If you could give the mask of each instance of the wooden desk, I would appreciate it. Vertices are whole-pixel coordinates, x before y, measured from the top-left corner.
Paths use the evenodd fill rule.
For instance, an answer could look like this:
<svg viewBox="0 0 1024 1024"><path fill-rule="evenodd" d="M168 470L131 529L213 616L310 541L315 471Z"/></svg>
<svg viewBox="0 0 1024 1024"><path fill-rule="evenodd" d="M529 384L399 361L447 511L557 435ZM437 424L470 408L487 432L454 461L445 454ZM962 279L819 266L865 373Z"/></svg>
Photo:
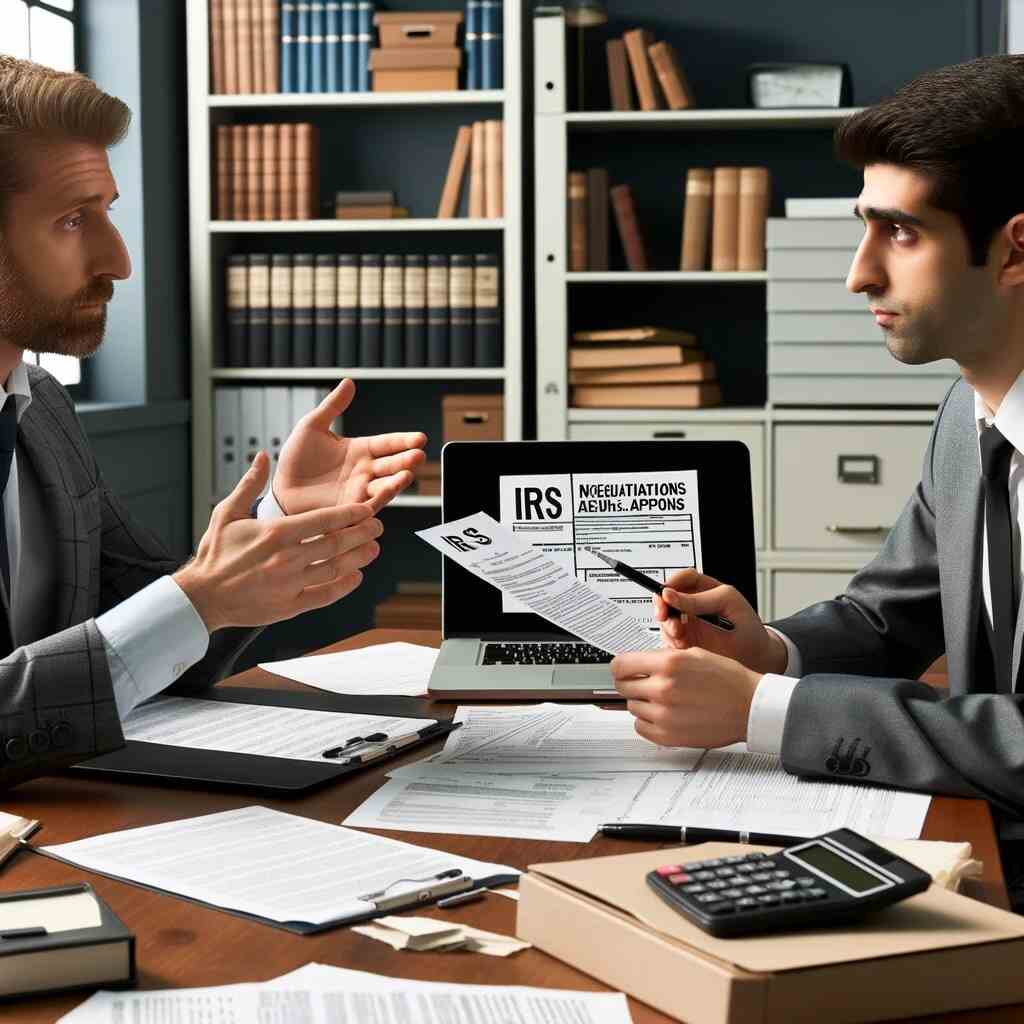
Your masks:
<svg viewBox="0 0 1024 1024"><path fill-rule="evenodd" d="M269 979L313 961L414 979L526 985L600 991L606 986L533 948L504 960L477 955L399 952L343 928L305 938L108 879L32 854L21 853L0 875L0 890L7 891L65 884L86 877L137 937L139 988L190 987ZM3 795L2 807L9 812L39 818L45 825L36 842L52 845L122 828L130 828L248 805L254 798L236 794L95 781L70 776L33 781ZM587 844L386 832L405 841L446 849L464 856L526 868L531 863L630 852L645 848L644 844L599 838ZM970 894L999 906L1008 906L990 812L982 801L935 798L923 832L926 838L971 841L986 873ZM393 760L299 800L258 800L281 810L338 824L380 785ZM423 913L514 935L516 903L493 894L481 902L446 912L429 909ZM5 1024L52 1021L78 1004L84 994L28 999L2 1007ZM433 631L373 630L330 647L326 651L350 649L398 639L436 645L440 637ZM950 1015L927 1019L976 1024L1020 1021L1023 1007ZM254 668L231 679L230 685L304 687ZM629 1002L635 1024L664 1024L670 1019L635 1000ZM440 746L416 749L404 759L416 760ZM453 705L437 705L433 713L445 717Z"/></svg>

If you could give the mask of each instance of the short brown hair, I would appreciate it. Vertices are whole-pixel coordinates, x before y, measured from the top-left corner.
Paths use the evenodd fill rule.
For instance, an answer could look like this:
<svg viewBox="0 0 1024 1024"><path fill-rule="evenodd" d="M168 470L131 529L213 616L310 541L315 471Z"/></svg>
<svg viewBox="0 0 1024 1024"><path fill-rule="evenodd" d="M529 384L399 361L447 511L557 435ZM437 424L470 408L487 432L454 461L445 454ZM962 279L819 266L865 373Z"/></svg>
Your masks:
<svg viewBox="0 0 1024 1024"><path fill-rule="evenodd" d="M1000 55L982 58L924 73L887 99L846 119L835 132L837 156L861 169L873 164L892 164L920 172L932 180L931 205L957 215L963 225L974 265L984 265L994 233L1013 216L1024 211L1024 55Z"/></svg>
<svg viewBox="0 0 1024 1024"><path fill-rule="evenodd" d="M27 188L25 152L32 146L62 139L86 141L106 148L120 141L127 132L131 116L130 110L124 102L104 92L89 78L77 72L61 72L30 61L0 55L0 215L10 194Z"/></svg>

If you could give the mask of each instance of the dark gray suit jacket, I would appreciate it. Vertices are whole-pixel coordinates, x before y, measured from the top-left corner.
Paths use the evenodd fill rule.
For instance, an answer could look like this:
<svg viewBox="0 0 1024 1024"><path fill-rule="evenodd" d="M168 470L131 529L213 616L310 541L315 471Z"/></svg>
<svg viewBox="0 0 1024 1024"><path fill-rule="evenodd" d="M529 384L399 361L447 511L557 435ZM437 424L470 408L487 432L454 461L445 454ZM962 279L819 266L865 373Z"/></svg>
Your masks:
<svg viewBox="0 0 1024 1024"><path fill-rule="evenodd" d="M124 742L113 693L105 646L93 618L179 566L155 535L135 522L104 481L67 392L44 370L28 366L32 400L19 425L18 460L30 460L41 485L58 560L59 586L49 606L32 613L33 637L0 662L0 785L9 785L121 746ZM213 634L206 657L181 676L173 688L176 693L204 689L228 673L235 658L255 634L254 630L230 629Z"/></svg>
<svg viewBox="0 0 1024 1024"><path fill-rule="evenodd" d="M986 798L1013 816L1024 816L1024 694L994 694L991 678L977 679L975 669L982 600L982 545L984 509L972 388L959 379L941 405L924 459L922 478L876 558L853 578L845 594L772 624L794 641L801 652L803 677L795 689L786 719L781 754L785 769L801 775L860 779L920 791ZM917 678L944 650L948 656L950 695L946 700Z"/></svg>

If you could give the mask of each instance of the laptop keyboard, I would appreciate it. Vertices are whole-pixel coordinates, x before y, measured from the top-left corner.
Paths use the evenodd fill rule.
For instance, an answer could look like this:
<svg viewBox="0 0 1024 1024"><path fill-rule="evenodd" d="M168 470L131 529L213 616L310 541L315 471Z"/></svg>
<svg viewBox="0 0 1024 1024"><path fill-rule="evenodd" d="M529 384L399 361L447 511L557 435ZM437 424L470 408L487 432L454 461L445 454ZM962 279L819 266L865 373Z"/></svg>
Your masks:
<svg viewBox="0 0 1024 1024"><path fill-rule="evenodd" d="M589 644L566 642L514 642L510 643L485 643L482 665L575 665L608 664L612 659L612 655Z"/></svg>

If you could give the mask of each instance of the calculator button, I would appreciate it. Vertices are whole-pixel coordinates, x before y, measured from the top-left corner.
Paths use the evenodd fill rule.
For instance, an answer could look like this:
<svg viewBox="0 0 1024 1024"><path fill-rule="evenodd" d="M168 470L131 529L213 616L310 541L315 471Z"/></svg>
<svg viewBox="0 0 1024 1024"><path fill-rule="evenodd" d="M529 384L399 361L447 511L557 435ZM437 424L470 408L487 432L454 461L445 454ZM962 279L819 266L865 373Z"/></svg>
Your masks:
<svg viewBox="0 0 1024 1024"><path fill-rule="evenodd" d="M693 896L707 891L707 887L705 885L698 883L692 883L681 887L679 891L689 896Z"/></svg>
<svg viewBox="0 0 1024 1024"><path fill-rule="evenodd" d="M723 880L717 880L707 883L707 889L714 891L720 891L729 888L729 883Z"/></svg>
<svg viewBox="0 0 1024 1024"><path fill-rule="evenodd" d="M716 874L720 877L729 877L733 876L737 873L735 868L731 866L726 865L716 869Z"/></svg>
<svg viewBox="0 0 1024 1024"><path fill-rule="evenodd" d="M683 872L683 868L679 865L666 865L656 869L656 874L662 877L667 877Z"/></svg>
<svg viewBox="0 0 1024 1024"><path fill-rule="evenodd" d="M725 901L710 905L703 908L706 913L713 915L720 915L734 912L735 906L730 902Z"/></svg>
<svg viewBox="0 0 1024 1024"><path fill-rule="evenodd" d="M795 904L803 901L803 892L794 891L780 893L780 899L783 904Z"/></svg>
<svg viewBox="0 0 1024 1024"><path fill-rule="evenodd" d="M751 897L744 897L736 901L736 908L743 910L754 909L758 907L758 903L757 900Z"/></svg>
<svg viewBox="0 0 1024 1024"><path fill-rule="evenodd" d="M812 888L817 884L814 878L803 876L795 879L796 885L802 888Z"/></svg>
<svg viewBox="0 0 1024 1024"><path fill-rule="evenodd" d="M807 899L820 899L825 898L829 895L826 890L821 888L811 888L803 891L803 896Z"/></svg>
<svg viewBox="0 0 1024 1024"><path fill-rule="evenodd" d="M702 862L703 867L708 868L716 868L721 866L724 862L721 858L716 858Z"/></svg>
<svg viewBox="0 0 1024 1024"><path fill-rule="evenodd" d="M698 861L694 862L690 862L685 865L686 870L692 873L695 871L704 869L706 866L706 862L702 861Z"/></svg>
<svg viewBox="0 0 1024 1024"><path fill-rule="evenodd" d="M786 879L790 877L790 871L783 869L777 869L772 872L772 877L777 880Z"/></svg>
<svg viewBox="0 0 1024 1024"><path fill-rule="evenodd" d="M772 883L771 887L777 891L785 891L794 889L797 883L792 880L783 880Z"/></svg>
<svg viewBox="0 0 1024 1024"><path fill-rule="evenodd" d="M726 864L733 865L738 864L746 860L746 855L736 855L734 856L730 856L722 859L723 863Z"/></svg>
<svg viewBox="0 0 1024 1024"><path fill-rule="evenodd" d="M668 876L668 881L670 884L677 885L685 884L691 881L691 876L685 873L679 873Z"/></svg>
<svg viewBox="0 0 1024 1024"><path fill-rule="evenodd" d="M736 868L737 872L743 874L750 874L759 871L760 866L752 863L743 863Z"/></svg>
<svg viewBox="0 0 1024 1024"><path fill-rule="evenodd" d="M707 882L714 880L716 876L713 871L691 871L690 873L693 878L698 881Z"/></svg>
<svg viewBox="0 0 1024 1024"><path fill-rule="evenodd" d="M729 888L722 891L721 895L733 899L738 899L744 896L743 890L736 888Z"/></svg>
<svg viewBox="0 0 1024 1024"><path fill-rule="evenodd" d="M772 872L758 872L750 875L750 880L753 882L762 883L771 880L772 876Z"/></svg>
<svg viewBox="0 0 1024 1024"><path fill-rule="evenodd" d="M763 906L773 906L779 904L780 900L776 894L771 893L767 893L757 897L757 902Z"/></svg>
<svg viewBox="0 0 1024 1024"><path fill-rule="evenodd" d="M717 892L706 892L698 895L694 897L695 902L703 905L720 902L721 898Z"/></svg>
<svg viewBox="0 0 1024 1024"><path fill-rule="evenodd" d="M753 861L766 859L767 855L762 852L755 852L747 855L748 860Z"/></svg>
<svg viewBox="0 0 1024 1024"><path fill-rule="evenodd" d="M744 890L747 895L763 895L768 891L765 887L758 885L749 885Z"/></svg>

